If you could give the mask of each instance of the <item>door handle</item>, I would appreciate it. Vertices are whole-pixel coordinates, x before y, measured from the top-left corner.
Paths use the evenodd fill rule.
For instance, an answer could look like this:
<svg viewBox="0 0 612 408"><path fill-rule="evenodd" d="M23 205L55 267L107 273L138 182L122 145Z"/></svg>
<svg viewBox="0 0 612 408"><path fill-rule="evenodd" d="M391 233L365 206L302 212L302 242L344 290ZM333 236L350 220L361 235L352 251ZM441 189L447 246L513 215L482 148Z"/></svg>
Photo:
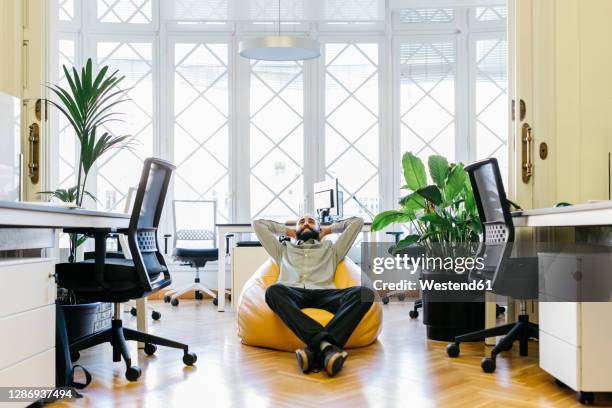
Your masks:
<svg viewBox="0 0 612 408"><path fill-rule="evenodd" d="M522 160L522 164L521 168L522 172L522 179L525 184L529 183L533 173L533 163L532 154L533 146L532 148L533 141L532 128L528 123L524 123L521 129Z"/></svg>
<svg viewBox="0 0 612 408"><path fill-rule="evenodd" d="M30 179L33 184L37 184L39 179L40 161L40 126L36 123L32 123L29 127L29 135L28 139L29 143L29 161L28 166Z"/></svg>

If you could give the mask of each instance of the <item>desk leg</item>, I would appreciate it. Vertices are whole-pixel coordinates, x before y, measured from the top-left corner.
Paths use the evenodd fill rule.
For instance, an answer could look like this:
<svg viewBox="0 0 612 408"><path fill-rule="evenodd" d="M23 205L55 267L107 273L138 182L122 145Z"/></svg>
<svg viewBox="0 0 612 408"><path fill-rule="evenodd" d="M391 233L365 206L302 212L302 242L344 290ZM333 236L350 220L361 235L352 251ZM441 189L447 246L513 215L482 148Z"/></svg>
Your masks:
<svg viewBox="0 0 612 408"><path fill-rule="evenodd" d="M226 248L225 235L222 230L219 230L218 247L218 290L217 294L218 304L218 312L223 312L225 307L225 291L226 287L225 278L225 256Z"/></svg>
<svg viewBox="0 0 612 408"><path fill-rule="evenodd" d="M148 333L147 324L147 311L146 302L147 304L146 298L141 298L136 300L137 316L137 330L141 332ZM144 349L144 343L138 342L138 349Z"/></svg>
<svg viewBox="0 0 612 408"><path fill-rule="evenodd" d="M487 292L485 296L485 328L491 328L496 326L496 298L494 294ZM496 337L490 337L485 339L485 345L496 345Z"/></svg>

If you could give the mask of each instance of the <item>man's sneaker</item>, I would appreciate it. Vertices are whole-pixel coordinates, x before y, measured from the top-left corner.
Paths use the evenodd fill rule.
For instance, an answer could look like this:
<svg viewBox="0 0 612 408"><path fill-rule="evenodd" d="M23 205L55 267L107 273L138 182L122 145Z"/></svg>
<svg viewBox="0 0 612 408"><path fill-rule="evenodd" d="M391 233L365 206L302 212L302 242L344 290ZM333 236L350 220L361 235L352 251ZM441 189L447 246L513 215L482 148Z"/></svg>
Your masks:
<svg viewBox="0 0 612 408"><path fill-rule="evenodd" d="M348 353L341 349L337 347L332 345L325 348L322 352L322 362L323 367L329 376L333 377L341 370L345 360L348 356Z"/></svg>
<svg viewBox="0 0 612 408"><path fill-rule="evenodd" d="M300 349L296 350L296 356L299 366L303 373L307 373L313 370L315 365L316 359L316 354L311 350L307 347Z"/></svg>

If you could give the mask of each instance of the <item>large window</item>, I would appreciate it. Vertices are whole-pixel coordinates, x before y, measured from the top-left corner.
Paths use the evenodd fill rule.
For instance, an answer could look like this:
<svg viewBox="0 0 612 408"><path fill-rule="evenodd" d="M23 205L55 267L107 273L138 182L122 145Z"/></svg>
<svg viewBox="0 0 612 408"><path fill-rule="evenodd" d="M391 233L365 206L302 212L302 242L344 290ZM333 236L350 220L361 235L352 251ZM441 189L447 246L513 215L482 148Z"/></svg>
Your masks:
<svg viewBox="0 0 612 408"><path fill-rule="evenodd" d="M217 201L217 220L223 222L230 221L229 172L229 88L228 43L188 42L177 39L174 45L174 58L172 62L174 111L173 116L173 137L171 146L173 161L177 168L175 173L173 195L178 198L191 200L206 199Z"/></svg>
<svg viewBox="0 0 612 408"><path fill-rule="evenodd" d="M298 216L304 201L303 189L304 139L303 66L301 62L280 62L252 61L251 65L250 86L250 170L251 214L253 218L262 217L280 219L291 219Z"/></svg>
<svg viewBox="0 0 612 408"><path fill-rule="evenodd" d="M451 0L437 7L397 8L386 14L384 0L325 1L289 0L266 0L58 0L58 62L79 66L90 56L98 66L109 65L127 77L122 86L129 101L121 106L125 122L109 125L112 132L131 135L132 149L108 153L93 170L87 187L98 196L98 208L122 211L127 190L137 183L143 158L153 155L170 160L177 166L169 199L216 200L218 222L247 222L254 217L289 219L314 210L312 183L336 177L344 194L344 215L360 215L367 220L379 211L395 207L400 193L400 157L407 150L423 157L436 153L452 160L466 162L495 155L506 168L507 140L506 8L498 4L456 8ZM296 62L247 61L237 54L240 39L278 32L277 15L283 18L282 30L321 39L321 58ZM58 146L55 188L74 185L76 144L65 121L60 120L57 127ZM170 230L172 221L168 215L162 222Z"/></svg>
<svg viewBox="0 0 612 408"><path fill-rule="evenodd" d="M378 43L326 43L324 52L325 74L325 163L326 177L338 179L343 194L345 215L357 215L368 218L379 210L379 52Z"/></svg>
<svg viewBox="0 0 612 408"><path fill-rule="evenodd" d="M129 188L137 185L140 177L143 160L152 155L154 150L153 145L153 44L148 41L99 40L96 44L98 66L108 65L111 70L117 70L126 77L119 86L125 90L123 98L127 101L120 105L123 115L122 121L109 122L108 127L109 132L120 135L130 135L130 149L116 149L107 154L97 163L96 174L96 195L102 207L107 210L123 211L127 194Z"/></svg>

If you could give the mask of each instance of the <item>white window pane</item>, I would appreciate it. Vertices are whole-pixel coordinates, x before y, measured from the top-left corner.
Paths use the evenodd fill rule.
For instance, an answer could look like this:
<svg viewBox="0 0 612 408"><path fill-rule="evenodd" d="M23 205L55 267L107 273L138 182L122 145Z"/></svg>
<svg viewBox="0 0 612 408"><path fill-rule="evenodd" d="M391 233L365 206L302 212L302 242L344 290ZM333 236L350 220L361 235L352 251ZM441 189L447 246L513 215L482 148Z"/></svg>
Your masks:
<svg viewBox="0 0 612 408"><path fill-rule="evenodd" d="M411 152L418 156L425 162L430 155L435 154L443 155L451 162L455 161L455 44L454 39L415 40L402 42L399 47L400 79L400 141L401 153Z"/></svg>
<svg viewBox="0 0 612 408"><path fill-rule="evenodd" d="M428 23L450 23L454 21L455 15L455 8L412 8L410 9L401 9L399 12L399 22L403 24Z"/></svg>
<svg viewBox="0 0 612 408"><path fill-rule="evenodd" d="M76 154L76 149L77 145L76 136L71 125L64 115L60 113L58 115L58 137L59 159L59 188L69 188L76 185L76 171L75 171L77 159ZM64 65L70 71L75 63L75 41L72 39L59 39L59 64L58 71L59 85L65 88L69 87L63 70Z"/></svg>
<svg viewBox="0 0 612 408"><path fill-rule="evenodd" d="M131 135L132 149L113 150L105 154L97 163L97 197L100 202L98 205L107 210L122 211L129 188L137 185L140 177L143 160L153 154L153 124L152 120L153 90L152 44L148 42L127 42L109 41L97 43L98 67L108 65L111 71L118 70L125 78L119 87L126 90L125 95L129 100L119 105L116 110L121 112L123 121L109 123L106 130L115 135Z"/></svg>
<svg viewBox="0 0 612 408"><path fill-rule="evenodd" d="M229 196L229 168L228 97L228 44L213 44L190 42L174 44L174 162L177 167L174 179L174 198L182 200L215 200L217 204L217 222L226 222L230 220Z"/></svg>
<svg viewBox="0 0 612 408"><path fill-rule="evenodd" d="M507 17L507 6L496 6L494 7L479 7L475 8L476 19L478 22L495 21L505 20Z"/></svg>
<svg viewBox="0 0 612 408"><path fill-rule="evenodd" d="M379 104L378 67L378 45L374 43L331 43L325 45L325 107L326 123L325 130L326 178L338 178L341 189L344 193L344 214L347 216L356 215L370 220L371 213L376 214L379 208L378 170L379 162Z"/></svg>
<svg viewBox="0 0 612 408"><path fill-rule="evenodd" d="M58 4L59 20L63 22L69 22L74 20L75 12L75 7L74 0L59 0Z"/></svg>
<svg viewBox="0 0 612 408"><path fill-rule="evenodd" d="M507 42L504 36L498 35L488 39L476 40L476 75L475 94L476 116L476 153L477 159L496 157L499 161L502 174L507 175L507 143L508 117L507 94Z"/></svg>
<svg viewBox="0 0 612 408"><path fill-rule="evenodd" d="M152 22L152 0L97 0L97 18L100 23L120 23L143 24L148 24Z"/></svg>
<svg viewBox="0 0 612 408"><path fill-rule="evenodd" d="M304 159L303 146L304 142L303 125L303 68L301 62L280 62L252 61L251 66L250 95L250 154L251 158L250 193L251 216L283 220L298 216L303 202L303 173Z"/></svg>

